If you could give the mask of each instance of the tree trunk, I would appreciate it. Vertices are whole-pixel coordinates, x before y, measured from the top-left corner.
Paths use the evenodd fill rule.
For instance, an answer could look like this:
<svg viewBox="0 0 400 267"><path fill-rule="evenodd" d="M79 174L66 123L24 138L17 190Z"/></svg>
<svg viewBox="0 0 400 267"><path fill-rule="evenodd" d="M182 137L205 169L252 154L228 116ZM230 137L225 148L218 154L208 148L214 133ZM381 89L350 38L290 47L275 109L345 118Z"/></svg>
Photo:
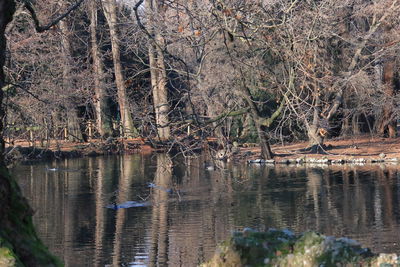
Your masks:
<svg viewBox="0 0 400 267"><path fill-rule="evenodd" d="M90 22L91 46L91 53L93 61L94 94L93 101L95 109L96 121L96 125L99 133L102 138L105 138L112 135L112 124L110 110L107 100L106 86L104 80L105 76L103 68L103 64L101 58L97 38L97 15L96 0L91 0L89 4Z"/></svg>
<svg viewBox="0 0 400 267"><path fill-rule="evenodd" d="M249 136L251 132L252 119L251 118L249 114L247 114L241 119L243 123L242 124L242 129L239 134L239 138L244 141L247 142L248 142Z"/></svg>
<svg viewBox="0 0 400 267"><path fill-rule="evenodd" d="M241 91L242 94L250 109L250 113L256 127L259 139L259 143L261 148L261 158L266 159L272 159L273 157L274 156L270 147L269 141L267 136L265 132L264 126L261 124L261 120L257 106L254 103L249 90L247 87L243 87Z"/></svg>
<svg viewBox="0 0 400 267"><path fill-rule="evenodd" d="M327 129L325 129L323 125L321 125L322 118L320 116L320 109L321 102L319 94L319 89L318 84L314 84L314 92L313 119L310 125L307 121L307 132L309 141L310 149L311 153L325 153L324 148L325 150L324 139L327 133ZM326 124L328 124L328 120L326 120Z"/></svg>
<svg viewBox="0 0 400 267"><path fill-rule="evenodd" d="M395 86L394 82L395 70L395 63L393 58L389 58L387 62L384 63L383 68L383 85L384 87L385 101L382 112L382 116L378 122L378 134L383 136L386 132L389 138L395 138L397 134L397 130L396 119L393 118L393 98L395 94Z"/></svg>
<svg viewBox="0 0 400 267"><path fill-rule="evenodd" d="M167 78L166 70L164 60L164 54L161 47L164 47L165 40L158 31L155 24L154 17L157 15L161 15L160 7L156 0L148 0L147 2L149 9L154 13L150 14L149 19L154 40L150 40L149 51L149 58L151 78L151 82L153 97L153 101L156 118L157 133L160 141L167 141L170 137L170 131L168 114L170 110L168 101Z"/></svg>
<svg viewBox="0 0 400 267"><path fill-rule="evenodd" d="M272 159L274 155L270 147L269 141L263 126L262 126L257 122L255 122L259 139L259 141L261 149L261 158L266 159Z"/></svg>
<svg viewBox="0 0 400 267"><path fill-rule="evenodd" d="M63 72L62 83L64 91L73 94L73 87L72 72L71 68L73 60L72 59L72 50L69 35L69 31L67 23L65 20L61 20L59 24L62 36L61 37L62 52L63 58ZM73 141L82 141L83 139L82 133L80 129L78 114L77 108L74 105L72 99L67 99L67 102L65 104L66 110L67 126L69 135L68 136L68 140Z"/></svg>
<svg viewBox="0 0 400 267"><path fill-rule="evenodd" d="M358 136L361 134L360 122L360 118L361 114L359 113L355 113L354 115L353 113L352 120L352 131L353 135Z"/></svg>
<svg viewBox="0 0 400 267"><path fill-rule="evenodd" d="M15 254L15 259L10 259L10 266L18 266L22 265L27 266L61 266L59 260L52 256L37 236L33 225L32 218L33 212L29 206L27 200L23 197L19 187L16 182L10 175L4 163L3 152L4 154L3 125L3 121L5 112L3 104L3 91L0 89L0 204L0 247L3 251L9 249ZM4 34L6 26L10 22L15 11L15 2L11 0L0 0L0 88L5 87L5 78L3 68L5 61L6 39Z"/></svg>
<svg viewBox="0 0 400 267"><path fill-rule="evenodd" d="M212 118L218 117L219 113L217 110L217 106L211 101L211 97L207 96L207 93L203 90L198 90L201 92L201 96L206 106L207 110L207 115ZM227 143L224 135L219 121L212 123L213 127L213 134L217 137L218 145L222 147L225 151ZM227 151L226 151L224 152L229 152ZM199 88L201 87L200 85Z"/></svg>
<svg viewBox="0 0 400 267"><path fill-rule="evenodd" d="M312 153L324 153L324 147L325 149L324 140L324 136L322 135L320 130L322 130L316 125L312 124L307 128L307 132L309 141L309 148Z"/></svg>
<svg viewBox="0 0 400 267"><path fill-rule="evenodd" d="M137 137L138 135L137 129L134 127L132 118L130 113L129 104L126 91L126 86L124 80L120 56L119 36L117 26L117 7L116 0L104 0L103 3L103 8L104 12L109 28L112 50L114 68L115 80L117 88L118 102L120 112L121 120L121 124L123 133L122 136L130 138L131 137Z"/></svg>

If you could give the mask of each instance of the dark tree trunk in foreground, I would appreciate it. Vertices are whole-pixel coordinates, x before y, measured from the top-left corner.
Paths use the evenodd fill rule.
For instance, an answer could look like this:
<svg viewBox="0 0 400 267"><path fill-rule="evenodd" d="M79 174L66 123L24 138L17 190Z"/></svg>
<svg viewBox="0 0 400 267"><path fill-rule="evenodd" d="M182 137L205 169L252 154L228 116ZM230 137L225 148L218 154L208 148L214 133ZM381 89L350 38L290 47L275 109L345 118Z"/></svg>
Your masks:
<svg viewBox="0 0 400 267"><path fill-rule="evenodd" d="M5 112L2 104L3 100L3 90L0 90L0 115L1 119L0 124L0 204L0 249L8 248L16 255L16 262L13 264L11 259L9 266L61 266L61 263L49 253L47 249L37 237L32 221L32 216L33 212L25 198L23 197L19 187L16 182L9 174L4 162L3 154L4 150L3 129L3 120ZM11 0L0 0L0 88L5 87L5 78L3 70L5 59L6 40L5 37L5 29L7 25L12 19L15 9L15 2Z"/></svg>

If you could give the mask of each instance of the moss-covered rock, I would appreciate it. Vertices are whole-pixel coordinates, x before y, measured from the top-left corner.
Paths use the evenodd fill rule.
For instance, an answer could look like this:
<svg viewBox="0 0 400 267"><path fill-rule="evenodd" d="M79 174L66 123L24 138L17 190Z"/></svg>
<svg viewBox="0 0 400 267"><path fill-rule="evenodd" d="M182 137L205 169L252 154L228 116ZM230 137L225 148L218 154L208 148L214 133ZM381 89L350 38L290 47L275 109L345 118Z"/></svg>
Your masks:
<svg viewBox="0 0 400 267"><path fill-rule="evenodd" d="M396 254L385 254L375 255L368 249L362 248L360 244L353 240L346 238L337 238L326 236L313 232L306 232L298 236L287 230L280 231L272 229L266 232L259 232L246 229L243 232L235 233L229 240L222 243L213 257L210 261L201 265L203 267L226 266L274 266L297 267L301 266L306 267L323 266L327 267L332 266L374 266L378 267L387 266L400 266L400 260Z"/></svg>
<svg viewBox="0 0 400 267"><path fill-rule="evenodd" d="M33 212L29 206L27 200L23 197L20 189L17 183L10 175L5 166L0 163L0 203L2 204L0 207L0 248L5 248L4 252L9 255L6 251L10 251L15 257L15 266L50 267L62 266L62 262L57 258L50 254L45 246L37 236L32 220L32 216Z"/></svg>
<svg viewBox="0 0 400 267"><path fill-rule="evenodd" d="M5 267L12 267L16 266L16 263L17 261L15 256L11 249L7 247L0 247L0 266Z"/></svg>

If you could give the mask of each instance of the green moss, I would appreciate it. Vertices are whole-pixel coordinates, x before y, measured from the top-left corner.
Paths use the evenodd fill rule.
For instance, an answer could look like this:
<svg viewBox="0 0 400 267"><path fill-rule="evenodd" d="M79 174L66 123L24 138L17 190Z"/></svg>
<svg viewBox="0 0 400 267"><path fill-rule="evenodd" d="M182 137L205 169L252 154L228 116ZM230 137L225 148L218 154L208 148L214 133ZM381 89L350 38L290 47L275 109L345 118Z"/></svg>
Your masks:
<svg viewBox="0 0 400 267"><path fill-rule="evenodd" d="M13 252L8 248L0 247L0 266L7 267L12 267L16 266L16 258Z"/></svg>
<svg viewBox="0 0 400 267"><path fill-rule="evenodd" d="M7 169L3 166L0 169L0 179L8 180L11 190L10 189L9 205L6 216L2 218L0 230L0 239L16 256L17 262L17 266L28 266L32 265L41 266L63 266L60 260L50 254L48 250L37 236L32 219L33 212L25 198L23 197L19 187L15 180L10 176Z"/></svg>
<svg viewBox="0 0 400 267"><path fill-rule="evenodd" d="M324 240L324 239L320 234L313 232L305 232L304 234L300 236L300 237L297 241L294 247L295 251L300 253L304 253L311 247L315 246L319 246Z"/></svg>
<svg viewBox="0 0 400 267"><path fill-rule="evenodd" d="M23 265L19 259L15 254L13 251L13 249L12 245L0 236L0 266L4 267L15 266L20 267L18 266L23 266Z"/></svg>
<svg viewBox="0 0 400 267"><path fill-rule="evenodd" d="M362 248L356 241L350 239L329 237L313 232L307 232L299 235L295 235L289 231L270 230L267 232L259 232L248 230L243 231L245 232L236 233L227 241L220 245L219 250L209 262L202 265L206 267L217 266L277 266L294 267L301 266L305 267L322 266L380 266L400 266L400 262L398 258L395 254L387 254L375 255L371 253L369 249Z"/></svg>

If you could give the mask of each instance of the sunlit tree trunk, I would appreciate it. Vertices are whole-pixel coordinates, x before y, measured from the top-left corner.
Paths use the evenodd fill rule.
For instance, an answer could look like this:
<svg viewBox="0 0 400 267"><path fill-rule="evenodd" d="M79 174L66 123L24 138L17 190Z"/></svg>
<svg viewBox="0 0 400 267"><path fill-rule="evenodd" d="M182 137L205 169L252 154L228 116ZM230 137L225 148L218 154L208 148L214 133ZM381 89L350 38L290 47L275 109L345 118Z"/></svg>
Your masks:
<svg viewBox="0 0 400 267"><path fill-rule="evenodd" d="M321 121L320 114L320 102L321 102L319 94L319 90L318 85L315 85L314 92L313 91L314 96L313 115L312 122L310 123L306 123L309 142L310 147L312 152L314 153L318 153L323 152L324 133L325 133L323 128L321 127L320 122Z"/></svg>
<svg viewBox="0 0 400 267"><path fill-rule="evenodd" d="M138 134L137 130L134 126L131 114L130 113L129 103L126 90L120 56L119 36L118 32L117 23L118 23L117 16L117 7L116 0L104 0L103 3L103 8L106 19L108 23L110 35L114 67L115 80L117 88L118 102L120 112L121 120L121 124L124 137L136 137Z"/></svg>
<svg viewBox="0 0 400 267"><path fill-rule="evenodd" d="M106 88L104 80L105 76L97 39L97 0L91 0L89 4L90 22L91 46L91 52L93 63L93 71L94 93L94 97L93 101L95 109L96 118L96 122L97 128L101 137L111 136L112 132L112 126L110 110L107 101Z"/></svg>
<svg viewBox="0 0 400 267"><path fill-rule="evenodd" d="M382 114L378 121L378 133L383 136L387 131L387 135L391 138L396 137L397 133L396 120L393 116L393 105L394 107L393 99L395 92L394 75L395 77L395 63L394 58L389 58L383 65L383 82L385 98L385 102L383 107Z"/></svg>
<svg viewBox="0 0 400 267"><path fill-rule="evenodd" d="M273 155L269 142L269 140L266 134L265 130L265 126L262 125L261 121L261 117L258 109L251 96L251 94L248 88L242 88L241 92L243 97L250 109L250 114L254 122L257 132L259 139L259 144L261 148L261 158L266 159L272 159L274 155Z"/></svg>
<svg viewBox="0 0 400 267"><path fill-rule="evenodd" d="M72 50L70 40L70 32L68 28L67 22L65 20L61 20L59 24L60 29L62 34L61 38L61 42L63 59L63 75L62 79L63 89L67 92L73 92L74 88L73 89L72 71L71 67L73 62L72 61ZM64 103L66 109L68 136L69 141L82 141L83 139L79 124L78 113L76 108L71 100L67 99L66 103Z"/></svg>
<svg viewBox="0 0 400 267"><path fill-rule="evenodd" d="M168 101L167 78L166 69L164 59L164 53L161 48L165 46L165 41L156 26L155 19L156 16L162 16L163 10L165 7L157 1L153 0L147 0L147 6L152 13L149 14L149 21L154 39L150 40L149 51L149 58L151 78L151 82L153 97L153 101L156 118L157 131L159 139L162 141L167 141L170 137L170 133L169 120L168 116L170 109Z"/></svg>

